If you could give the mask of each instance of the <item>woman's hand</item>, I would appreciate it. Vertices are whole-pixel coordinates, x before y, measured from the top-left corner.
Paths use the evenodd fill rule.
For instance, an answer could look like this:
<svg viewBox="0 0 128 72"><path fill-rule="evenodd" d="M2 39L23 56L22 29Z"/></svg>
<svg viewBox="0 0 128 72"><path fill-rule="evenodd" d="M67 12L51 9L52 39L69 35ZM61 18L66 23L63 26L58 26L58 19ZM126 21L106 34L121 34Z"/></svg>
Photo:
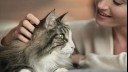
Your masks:
<svg viewBox="0 0 128 72"><path fill-rule="evenodd" d="M21 21L20 22L18 26L14 28L3 38L1 44L2 42L2 45L8 46L6 45L10 44L11 41L15 39L18 39L25 43L28 43L31 38L32 38L32 34L34 30L35 29L34 24L38 25L40 21L39 19L32 14L27 14L27 16Z"/></svg>

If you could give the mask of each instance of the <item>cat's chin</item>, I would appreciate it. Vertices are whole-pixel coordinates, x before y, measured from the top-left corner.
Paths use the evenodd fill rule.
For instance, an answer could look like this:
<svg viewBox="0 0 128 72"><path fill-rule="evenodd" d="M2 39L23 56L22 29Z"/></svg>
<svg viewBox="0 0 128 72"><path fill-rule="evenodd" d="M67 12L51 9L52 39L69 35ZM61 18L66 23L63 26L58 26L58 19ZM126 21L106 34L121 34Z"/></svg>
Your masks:
<svg viewBox="0 0 128 72"><path fill-rule="evenodd" d="M70 54L69 54L65 56L69 57L68 58L72 55Z"/></svg>
<svg viewBox="0 0 128 72"><path fill-rule="evenodd" d="M68 53L70 52L67 53L62 51L57 52L59 51L53 51L52 53L53 55L57 55L65 57L70 57L72 53L73 52Z"/></svg>
<svg viewBox="0 0 128 72"><path fill-rule="evenodd" d="M72 53L67 53L63 52L59 54L61 54L61 55L66 57L70 57Z"/></svg>

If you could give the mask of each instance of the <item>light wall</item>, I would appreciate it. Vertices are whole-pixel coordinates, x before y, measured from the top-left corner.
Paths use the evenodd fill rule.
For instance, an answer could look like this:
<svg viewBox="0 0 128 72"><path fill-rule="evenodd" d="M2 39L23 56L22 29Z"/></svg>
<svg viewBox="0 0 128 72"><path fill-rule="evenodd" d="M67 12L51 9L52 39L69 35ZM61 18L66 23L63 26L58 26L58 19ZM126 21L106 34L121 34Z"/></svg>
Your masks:
<svg viewBox="0 0 128 72"><path fill-rule="evenodd" d="M57 15L58 16L68 11L69 12L67 16L66 17L67 20L69 21L76 20L80 20L89 19L93 17L93 10L92 8L93 0L0 0L0 21L5 20L14 20L18 21L22 19L26 16L27 13L32 13L40 19L43 17L49 12L55 8L56 9Z"/></svg>

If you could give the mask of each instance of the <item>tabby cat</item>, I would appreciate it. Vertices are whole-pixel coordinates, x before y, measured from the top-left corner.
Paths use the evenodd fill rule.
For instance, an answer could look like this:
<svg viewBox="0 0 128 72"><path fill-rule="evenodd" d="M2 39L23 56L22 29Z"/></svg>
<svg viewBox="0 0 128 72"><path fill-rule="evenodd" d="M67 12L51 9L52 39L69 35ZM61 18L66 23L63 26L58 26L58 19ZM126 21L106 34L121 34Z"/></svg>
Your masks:
<svg viewBox="0 0 128 72"><path fill-rule="evenodd" d="M72 40L72 34L70 29L69 26L64 23L62 19L66 14L66 13L57 18L55 16L55 10L52 10L44 19L40 20L40 24L35 26L35 30L34 30L32 39L30 40L29 44L26 44L18 40L16 40L12 41L9 47L10 48L1 47L0 50L0 65L1 70L0 72L67 72L68 70L66 69L71 68L72 68L72 64L69 58L69 56L73 53L74 49L74 44Z"/></svg>

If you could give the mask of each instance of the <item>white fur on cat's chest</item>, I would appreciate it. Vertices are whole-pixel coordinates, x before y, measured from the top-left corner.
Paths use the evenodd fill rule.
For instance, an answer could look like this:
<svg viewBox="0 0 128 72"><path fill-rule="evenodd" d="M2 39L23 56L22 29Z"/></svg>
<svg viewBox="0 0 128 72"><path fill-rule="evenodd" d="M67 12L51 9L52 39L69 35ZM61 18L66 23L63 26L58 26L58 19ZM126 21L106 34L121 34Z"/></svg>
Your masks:
<svg viewBox="0 0 128 72"><path fill-rule="evenodd" d="M60 54L56 52L53 52L53 53L49 55L44 57L38 62L34 63L34 67L37 72L52 72L57 69L60 68L62 68L58 66L58 62L60 65L63 65L67 63L69 61L65 55Z"/></svg>

